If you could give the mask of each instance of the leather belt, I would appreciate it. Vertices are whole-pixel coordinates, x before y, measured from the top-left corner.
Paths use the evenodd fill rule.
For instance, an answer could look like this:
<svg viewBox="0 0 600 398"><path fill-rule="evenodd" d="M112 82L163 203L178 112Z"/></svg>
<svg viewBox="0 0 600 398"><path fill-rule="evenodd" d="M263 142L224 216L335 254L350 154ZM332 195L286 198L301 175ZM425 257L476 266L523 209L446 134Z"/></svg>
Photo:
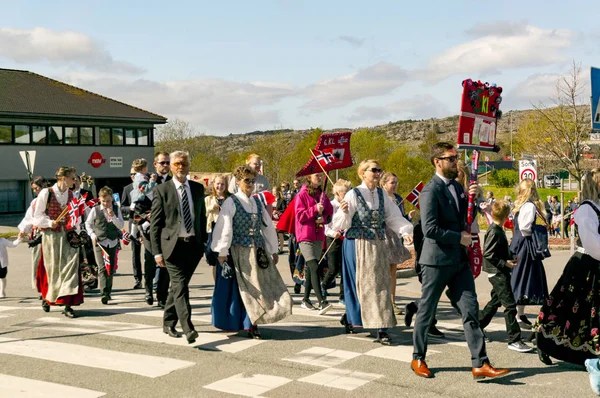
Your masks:
<svg viewBox="0 0 600 398"><path fill-rule="evenodd" d="M178 237L177 240L179 241L188 242L192 241L195 237L193 234L192 236L182 237Z"/></svg>

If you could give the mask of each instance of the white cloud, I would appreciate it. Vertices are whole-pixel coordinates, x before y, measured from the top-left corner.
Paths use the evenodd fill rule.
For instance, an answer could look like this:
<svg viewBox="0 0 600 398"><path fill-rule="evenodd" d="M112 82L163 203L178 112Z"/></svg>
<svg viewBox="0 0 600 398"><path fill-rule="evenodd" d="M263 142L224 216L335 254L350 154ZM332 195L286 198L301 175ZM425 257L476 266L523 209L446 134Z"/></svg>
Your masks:
<svg viewBox="0 0 600 398"><path fill-rule="evenodd" d="M423 80L438 81L456 74L460 74L464 77L481 75L487 73L499 73L505 69L528 67L538 67L560 62L567 58L561 52L571 46L575 34L567 29L547 30L527 25L495 23L491 25L489 33L484 36L448 49L430 61L426 68L418 74ZM477 36L485 33L484 26L477 25L471 29L470 33Z"/></svg>
<svg viewBox="0 0 600 398"><path fill-rule="evenodd" d="M53 65L76 65L95 70L111 70L116 73L138 74L143 73L144 69L126 62L114 60L111 55L100 42L84 34L71 31L55 31L41 27L30 29L0 28L0 57L20 63L48 62Z"/></svg>
<svg viewBox="0 0 600 398"><path fill-rule="evenodd" d="M220 135L231 133L242 133L258 129L270 129L277 125L281 125L280 111L273 107L282 99L296 95L296 90L284 84L267 82L249 83L241 83L219 79L192 80L160 82L144 79L128 80L111 77L96 79L81 74L64 75L58 79L85 89L164 116L170 119L179 118L189 122L199 131L209 134Z"/></svg>
<svg viewBox="0 0 600 398"><path fill-rule="evenodd" d="M364 98L384 95L390 93L408 81L409 77L408 71L394 64L384 62L380 62L376 64L348 75L317 83L307 86L303 92L304 95L310 98L309 102L305 103L302 107L306 109L317 110L334 108L346 105L356 100Z"/></svg>
<svg viewBox="0 0 600 398"><path fill-rule="evenodd" d="M445 103L428 94L423 95L418 95L411 98L401 100L381 107L365 106L357 107L349 120L355 122L363 122L372 121L381 122L404 119L424 119L442 117L452 114Z"/></svg>

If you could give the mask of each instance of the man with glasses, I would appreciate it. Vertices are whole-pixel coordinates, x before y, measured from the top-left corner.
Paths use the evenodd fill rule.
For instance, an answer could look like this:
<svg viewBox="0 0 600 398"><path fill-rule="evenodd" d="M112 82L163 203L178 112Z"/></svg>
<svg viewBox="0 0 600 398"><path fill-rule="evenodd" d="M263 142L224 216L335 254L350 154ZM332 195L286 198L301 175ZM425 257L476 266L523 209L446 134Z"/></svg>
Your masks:
<svg viewBox="0 0 600 398"><path fill-rule="evenodd" d="M472 374L475 379L496 377L508 373L509 369L496 369L491 366L487 356L483 332L480 327L478 317L479 310L473 275L470 269L467 254L467 248L471 243L471 234L466 231L467 195L460 184L454 180L458 175L457 153L453 145L446 142L438 142L431 147L431 162L436 172L434 177L424 188L420 196L421 222L424 236L422 249L419 261L422 267L422 295L413 332L414 350L411 367L417 376L428 378L433 377L425 361L427 346L427 334L433 320L441 294L447 286L451 301L456 303L461 313L465 335L472 359ZM479 188L477 183L469 187L469 193L476 194Z"/></svg>
<svg viewBox="0 0 600 398"><path fill-rule="evenodd" d="M157 185L168 181L172 178L169 174L170 166L169 153L160 151L162 152L156 152L153 165L155 169L158 176L157 181Z"/></svg>

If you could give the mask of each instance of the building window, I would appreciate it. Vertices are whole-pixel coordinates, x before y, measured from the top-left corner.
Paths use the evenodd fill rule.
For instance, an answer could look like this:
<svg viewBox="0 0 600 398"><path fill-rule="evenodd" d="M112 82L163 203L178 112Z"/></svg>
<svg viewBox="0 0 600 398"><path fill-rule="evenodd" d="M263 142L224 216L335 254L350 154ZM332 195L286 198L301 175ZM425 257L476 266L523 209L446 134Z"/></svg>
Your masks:
<svg viewBox="0 0 600 398"><path fill-rule="evenodd" d="M112 128L112 141L111 143L114 147L114 145L118 145L120 146L124 144L123 141L123 129L121 128Z"/></svg>
<svg viewBox="0 0 600 398"><path fill-rule="evenodd" d="M47 142L47 130L46 126L33 126L31 127L32 137L32 144L46 144Z"/></svg>
<svg viewBox="0 0 600 398"><path fill-rule="evenodd" d="M16 125L15 128L15 144L31 144L30 127L26 125Z"/></svg>
<svg viewBox="0 0 600 398"><path fill-rule="evenodd" d="M0 144L11 143L12 143L12 126L10 125L0 125Z"/></svg>
<svg viewBox="0 0 600 398"><path fill-rule="evenodd" d="M78 128L76 127L64 127L64 143L67 145L77 145L78 143Z"/></svg>
<svg viewBox="0 0 600 398"><path fill-rule="evenodd" d="M136 145L136 130L134 129L126 129L125 132L125 145Z"/></svg>
<svg viewBox="0 0 600 398"><path fill-rule="evenodd" d="M80 144L83 145L94 145L94 139L93 128L91 127L81 127L80 130Z"/></svg>
<svg viewBox="0 0 600 398"><path fill-rule="evenodd" d="M148 134L148 129L137 129L138 145L141 146L147 146L149 145Z"/></svg>
<svg viewBox="0 0 600 398"><path fill-rule="evenodd" d="M109 128L100 128L100 145L110 145L111 143L111 129Z"/></svg>

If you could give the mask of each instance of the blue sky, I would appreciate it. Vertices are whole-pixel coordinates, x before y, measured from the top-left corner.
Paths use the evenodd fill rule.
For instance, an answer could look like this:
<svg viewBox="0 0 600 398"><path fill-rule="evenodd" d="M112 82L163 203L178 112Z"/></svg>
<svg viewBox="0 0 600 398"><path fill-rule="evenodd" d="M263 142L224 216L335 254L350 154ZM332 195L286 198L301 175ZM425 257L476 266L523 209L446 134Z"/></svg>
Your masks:
<svg viewBox="0 0 600 398"><path fill-rule="evenodd" d="M463 78L495 82L504 87L502 110L530 108L532 102L549 101L558 77L568 72L572 61L581 62L583 83L588 83L589 66L600 66L600 27L596 1L547 2L537 1L507 1L483 8L480 1L428 2L380 1L262 1L194 2L118 1L93 3L77 1L0 1L2 16L0 24L0 67L30 70L166 116L190 122L199 133L221 135L262 129L323 127L327 129L376 125L407 118L422 119L457 114ZM584 94L589 97L589 84Z"/></svg>

